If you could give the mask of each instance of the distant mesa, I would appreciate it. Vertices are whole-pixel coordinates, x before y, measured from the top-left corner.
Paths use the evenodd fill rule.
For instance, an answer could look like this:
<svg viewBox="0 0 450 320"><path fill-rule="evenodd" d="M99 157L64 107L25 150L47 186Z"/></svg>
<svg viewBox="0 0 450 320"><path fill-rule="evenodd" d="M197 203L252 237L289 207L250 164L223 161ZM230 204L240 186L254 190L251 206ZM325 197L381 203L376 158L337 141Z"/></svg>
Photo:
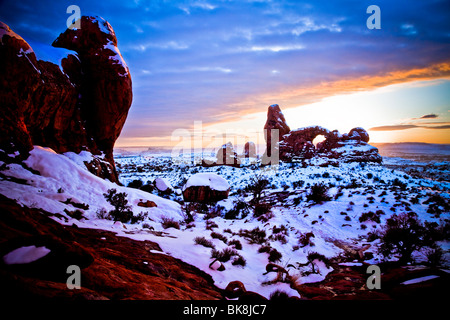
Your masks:
<svg viewBox="0 0 450 320"><path fill-rule="evenodd" d="M279 160L286 162L290 162L319 157L323 157L331 159L337 159L347 162L369 162L382 163L382 158L378 152L378 149L368 144L369 140L369 135L366 130L360 127L352 129L349 133L341 134L336 130L331 131L320 126L313 126L290 130L282 113L278 105L271 105L268 109L268 113L267 120L265 125L266 151L262 158L262 164L270 164L272 152L279 152ZM316 147L313 142L316 137L321 135L325 136L325 140L318 143ZM274 134L277 135L277 139L272 139Z"/></svg>
<svg viewBox="0 0 450 320"><path fill-rule="evenodd" d="M22 159L28 157L28 152L36 145L48 147L59 153L89 151L95 156L93 161L86 163L88 170L103 178L118 182L118 178L113 158L113 146L123 127L132 101L132 85L130 73L117 47L117 40L113 30L107 21L99 17L82 16L80 29L67 29L53 42L52 46L73 50L72 54L67 55L61 62L61 67L48 61L37 60L35 53L28 43L5 24L0 21L0 66L1 80L0 99L2 103L2 114L0 118L0 148L7 154L18 151Z"/></svg>

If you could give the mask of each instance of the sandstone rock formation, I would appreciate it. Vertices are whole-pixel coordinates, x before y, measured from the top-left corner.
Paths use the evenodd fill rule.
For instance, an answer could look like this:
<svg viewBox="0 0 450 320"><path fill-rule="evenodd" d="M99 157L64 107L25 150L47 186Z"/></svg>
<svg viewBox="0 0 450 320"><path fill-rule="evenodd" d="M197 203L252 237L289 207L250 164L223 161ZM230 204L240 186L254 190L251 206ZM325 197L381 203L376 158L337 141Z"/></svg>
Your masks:
<svg viewBox="0 0 450 320"><path fill-rule="evenodd" d="M97 229L79 228L75 226L63 226L49 217L51 214L40 209L30 209L0 195L0 209L2 216L0 223L0 252L1 258L15 247L34 244L47 246L53 250L47 256L32 263L20 265L7 265L0 258L0 281L2 288L0 295L1 301L40 301L44 299L55 298L62 300L102 300L106 299L119 300L125 299L146 300L154 299L175 300L222 299L222 291L214 285L212 277L199 269L169 255L151 252L161 250L157 243L149 241L138 241L118 236L114 233ZM72 264L80 265L81 271L81 290L68 290L66 284L68 276L67 267Z"/></svg>
<svg viewBox="0 0 450 320"><path fill-rule="evenodd" d="M250 141L245 143L244 148L243 158L253 158L257 157L256 151L256 147L254 142L253 142Z"/></svg>
<svg viewBox="0 0 450 320"><path fill-rule="evenodd" d="M286 122L285 118L280 108L277 104L275 104L268 107L267 119L264 128L264 134L267 146L266 153L269 156L271 156L272 144L272 136L277 133L278 137L275 136L274 139L277 140L281 139L281 137L290 132L290 129Z"/></svg>
<svg viewBox="0 0 450 320"><path fill-rule="evenodd" d="M278 105L271 105L268 109L268 117L264 129L268 130L266 136L266 151L263 157L263 163L270 164L271 150L279 153L279 160L286 162L291 162L296 160L309 159L318 156L334 159L339 159L346 162L374 162L378 163L382 162L382 157L378 154L378 149L368 144L369 140L369 135L365 129L359 127L354 128L347 134L341 134L336 130L331 131L325 128L318 126L313 126L297 129L291 131ZM277 146L273 146L270 138L269 129L278 130L279 140ZM313 143L314 139L319 135L323 135L325 140L317 144L317 148Z"/></svg>
<svg viewBox="0 0 450 320"><path fill-rule="evenodd" d="M228 198L230 187L227 181L218 175L213 173L199 173L190 177L183 188L183 195L184 201L189 202L204 202L202 203L219 201Z"/></svg>
<svg viewBox="0 0 450 320"><path fill-rule="evenodd" d="M71 151L76 153L86 150L97 156L91 163L86 163L87 168L95 174L115 182L118 181L112 153L114 143L122 130L132 99L132 87L130 73L117 47L117 40L111 26L102 18L82 16L80 29L67 30L54 41L53 46L69 49L75 51L61 60L61 67L50 62L38 60L33 50L24 39L15 33L5 24L0 22L0 94L3 111L0 117L0 148L7 153L19 151L21 159L26 158L33 145L49 147L59 153Z"/></svg>
<svg viewBox="0 0 450 320"><path fill-rule="evenodd" d="M240 164L240 160L231 142L227 142L227 143L221 146L217 152L216 157L217 158L216 165L224 165L237 166Z"/></svg>

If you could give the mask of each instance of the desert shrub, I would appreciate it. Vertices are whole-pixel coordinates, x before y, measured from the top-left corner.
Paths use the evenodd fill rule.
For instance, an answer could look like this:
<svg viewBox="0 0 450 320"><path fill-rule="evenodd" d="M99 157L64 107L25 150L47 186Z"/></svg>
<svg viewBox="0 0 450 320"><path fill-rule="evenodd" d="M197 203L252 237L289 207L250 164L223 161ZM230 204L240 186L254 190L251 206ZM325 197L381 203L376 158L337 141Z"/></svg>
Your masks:
<svg viewBox="0 0 450 320"><path fill-rule="evenodd" d="M244 200L238 199L233 202L233 208L226 212L224 218L226 219L230 219L245 218L250 212L250 207L247 202L244 201Z"/></svg>
<svg viewBox="0 0 450 320"><path fill-rule="evenodd" d="M127 185L127 187L132 188L139 189L143 186L143 182L139 179L136 179L132 181Z"/></svg>
<svg viewBox="0 0 450 320"><path fill-rule="evenodd" d="M299 181L294 181L292 184L292 185L294 189L298 189L302 187L303 187L303 186L305 183L305 181L301 180L297 180Z"/></svg>
<svg viewBox="0 0 450 320"><path fill-rule="evenodd" d="M144 212L141 212L137 215L132 215L131 220L130 218L130 223L134 224L135 223L142 221L147 217L148 213Z"/></svg>
<svg viewBox="0 0 450 320"><path fill-rule="evenodd" d="M313 238L315 237L313 233L311 232L307 232L309 233L301 234L299 237L298 243L300 244L302 248L308 246L312 246L316 245L312 242L311 238Z"/></svg>
<svg viewBox="0 0 450 320"><path fill-rule="evenodd" d="M109 214L106 209L102 208L102 209L97 210L96 215L98 219L104 219L111 220L112 218Z"/></svg>
<svg viewBox="0 0 450 320"><path fill-rule="evenodd" d="M171 228L180 229L180 227L179 222L175 220L172 218L166 217L162 217L161 222L161 224L165 230L166 229Z"/></svg>
<svg viewBox="0 0 450 320"><path fill-rule="evenodd" d="M221 262L226 262L230 260L232 256L239 256L238 252L234 249L227 247L221 251L214 249L212 250L211 254L211 258L219 260Z"/></svg>
<svg viewBox="0 0 450 320"><path fill-rule="evenodd" d="M241 229L238 234L243 237L247 239L251 243L261 244L265 242L266 240L266 232L263 230L259 229L259 227L257 227L251 230L247 230Z"/></svg>
<svg viewBox="0 0 450 320"><path fill-rule="evenodd" d="M424 227L418 219L416 214L409 211L408 213L394 214L391 218L387 219L380 238L381 242L379 250L384 257L389 257L394 254L398 254L400 256L399 261L405 263L411 261L411 256L414 251L420 249L424 244L423 240L424 232Z"/></svg>
<svg viewBox="0 0 450 320"><path fill-rule="evenodd" d="M206 213L204 217L204 219L210 219L221 216L223 215L224 207L216 204L217 205L212 205Z"/></svg>
<svg viewBox="0 0 450 320"><path fill-rule="evenodd" d="M423 202L423 204L427 204L429 207L427 211L428 213L435 214L438 218L442 212L446 212L450 211L450 203L445 198L438 194L433 194L435 195L431 195L428 199Z"/></svg>
<svg viewBox="0 0 450 320"><path fill-rule="evenodd" d="M280 225L280 227L273 226L272 231L273 234L276 234L281 233L287 235L288 233L288 231L285 225Z"/></svg>
<svg viewBox="0 0 450 320"><path fill-rule="evenodd" d="M300 196L293 199L293 203L296 207L297 206L301 203L302 199L302 197Z"/></svg>
<svg viewBox="0 0 450 320"><path fill-rule="evenodd" d="M258 250L259 253L269 253L271 249L271 246L269 245L265 245L261 246Z"/></svg>
<svg viewBox="0 0 450 320"><path fill-rule="evenodd" d="M208 240L204 237L195 237L194 240L195 244L201 245L205 247L213 248L214 249L215 247L213 243L209 240Z"/></svg>
<svg viewBox="0 0 450 320"><path fill-rule="evenodd" d="M372 232L368 232L367 235L367 241L370 242L374 241L380 238L380 233L376 231Z"/></svg>
<svg viewBox="0 0 450 320"><path fill-rule="evenodd" d="M377 222L375 223L380 223L380 218L379 214L375 213L371 211L362 213L359 218L359 222L370 221Z"/></svg>
<svg viewBox="0 0 450 320"><path fill-rule="evenodd" d="M237 266L238 265L244 267L246 266L246 259L240 255L239 254L233 259L232 264L233 265Z"/></svg>
<svg viewBox="0 0 450 320"><path fill-rule="evenodd" d="M210 232L212 233L210 234L212 238L218 239L222 241L226 244L227 244L228 238L223 235L219 233L212 231L214 232Z"/></svg>
<svg viewBox="0 0 450 320"><path fill-rule="evenodd" d="M290 298L288 294L284 291L278 289L276 290L270 294L269 299L270 301L279 302L287 301Z"/></svg>
<svg viewBox="0 0 450 320"><path fill-rule="evenodd" d="M432 267L437 267L442 265L444 261L444 252L441 247L437 245L433 245L433 246L426 248L425 247L424 253L427 259L427 264Z"/></svg>
<svg viewBox="0 0 450 320"><path fill-rule="evenodd" d="M323 255L317 252L311 251L313 252L309 252L307 256L308 263L306 264L310 264L312 269L312 273L316 273L315 267L314 260L318 260L324 262L324 263L328 268L330 265L330 260Z"/></svg>
<svg viewBox="0 0 450 320"><path fill-rule="evenodd" d="M276 234L271 236L273 240L278 241L279 241L283 244L286 244L288 242L285 235L283 234Z"/></svg>
<svg viewBox="0 0 450 320"><path fill-rule="evenodd" d="M214 221L208 220L206 222L206 230L212 230L214 228L218 228L218 226Z"/></svg>
<svg viewBox="0 0 450 320"><path fill-rule="evenodd" d="M402 190L406 190L407 186L408 185L400 180L401 179L396 178L391 182L392 186L394 186L398 187Z"/></svg>
<svg viewBox="0 0 450 320"><path fill-rule="evenodd" d="M331 200L331 198L328 194L328 189L323 183L320 183L312 185L309 194L306 195L307 201L312 201L316 204Z"/></svg>
<svg viewBox="0 0 450 320"><path fill-rule="evenodd" d="M249 192L253 195L252 202L255 203L259 203L261 199L262 195L264 191L269 185L270 183L268 179L266 178L261 174L256 174L250 178L250 183L246 186L244 190L247 192Z"/></svg>
<svg viewBox="0 0 450 320"><path fill-rule="evenodd" d="M109 189L103 195L108 202L113 206L114 206L114 210L110 211L109 215L113 218L114 222L118 221L126 223L132 218L133 214L131 208L128 204L128 200L126 199L127 195L125 192L117 193L117 189Z"/></svg>
<svg viewBox="0 0 450 320"><path fill-rule="evenodd" d="M88 210L89 209L89 205L88 204L80 203L72 201L72 198L67 198L66 200L62 202L62 203L66 204L71 205L76 208L84 210Z"/></svg>
<svg viewBox="0 0 450 320"><path fill-rule="evenodd" d="M153 192L155 188L153 184L151 182L147 182L146 184L141 186L140 189L141 190L146 192L151 193Z"/></svg>
<svg viewBox="0 0 450 320"><path fill-rule="evenodd" d="M235 239L228 241L228 245L233 247L238 250L241 250L242 249L242 245L240 241L236 239Z"/></svg>
<svg viewBox="0 0 450 320"><path fill-rule="evenodd" d="M257 218L258 218L271 212L271 205L267 203L256 203L253 210L253 216Z"/></svg>
<svg viewBox="0 0 450 320"><path fill-rule="evenodd" d="M269 256L268 258L269 262L276 262L281 260L282 256L282 255L279 251L274 248L272 248L269 252Z"/></svg>
<svg viewBox="0 0 450 320"><path fill-rule="evenodd" d="M64 212L69 216L74 219L79 220L84 217L82 211L78 209L73 211L70 211L66 209L64 209Z"/></svg>

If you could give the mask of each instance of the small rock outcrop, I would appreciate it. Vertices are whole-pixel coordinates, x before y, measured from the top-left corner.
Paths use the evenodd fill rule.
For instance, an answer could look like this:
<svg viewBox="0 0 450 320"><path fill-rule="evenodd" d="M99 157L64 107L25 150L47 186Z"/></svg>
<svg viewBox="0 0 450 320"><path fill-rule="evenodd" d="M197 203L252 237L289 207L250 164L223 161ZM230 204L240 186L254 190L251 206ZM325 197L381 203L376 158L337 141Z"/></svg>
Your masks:
<svg viewBox="0 0 450 320"><path fill-rule="evenodd" d="M263 157L265 163L270 163L271 151L279 152L279 160L286 162L291 162L296 160L309 159L318 156L333 159L339 159L345 162L371 162L382 163L382 157L378 154L378 149L368 144L369 140L369 135L366 130L360 127L354 128L348 133L342 135L336 130L331 131L325 128L318 126L313 126L290 130L282 113L278 105L271 105L268 109L268 116L267 121L264 127L266 134L266 151ZM269 131L274 129L278 130L279 140L277 146L272 146L273 141L271 141ZM318 143L316 147L313 142L316 137L321 135L325 136L325 140Z"/></svg>
<svg viewBox="0 0 450 320"><path fill-rule="evenodd" d="M213 173L197 173L190 177L183 188L183 195L184 201L189 202L210 202L219 201L228 198L230 187L227 181L218 175Z"/></svg>
<svg viewBox="0 0 450 320"><path fill-rule="evenodd" d="M117 47L117 40L113 30L107 21L99 17L90 17L82 16L80 29L68 29L53 42L53 46L68 49L73 51L61 60L60 66L48 61L38 60L33 50L25 40L13 31L5 23L0 22L0 98L2 102L2 114L0 118L0 148L7 153L19 152L22 159L27 157L34 145L49 147L59 153L89 151L95 156L92 163L86 163L88 170L103 178L118 182L112 151L114 144L122 129L132 102L132 90L131 75Z"/></svg>

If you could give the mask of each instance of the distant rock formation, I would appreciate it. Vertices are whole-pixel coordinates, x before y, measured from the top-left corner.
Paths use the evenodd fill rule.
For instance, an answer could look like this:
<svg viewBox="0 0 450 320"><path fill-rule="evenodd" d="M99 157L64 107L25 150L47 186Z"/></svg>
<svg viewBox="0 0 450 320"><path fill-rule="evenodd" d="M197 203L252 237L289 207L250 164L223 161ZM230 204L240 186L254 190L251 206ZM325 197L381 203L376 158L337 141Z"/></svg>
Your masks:
<svg viewBox="0 0 450 320"><path fill-rule="evenodd" d="M263 157L263 163L270 164L271 151L279 152L279 160L286 162L291 162L295 160L310 159L316 156L326 157L332 159L339 159L346 162L371 162L382 163L382 157L378 154L378 149L368 144L369 140L369 135L365 129L359 127L352 129L349 133L341 135L337 130L331 131L325 128L318 126L305 127L294 130L290 130L282 113L278 105L271 105L268 109L268 116L267 121L264 127L266 140L266 151ZM270 138L275 131L270 130L278 130L279 141L277 146L272 146L273 141ZM319 135L323 135L325 140L317 144L317 148L312 141Z"/></svg>
<svg viewBox="0 0 450 320"><path fill-rule="evenodd" d="M80 29L68 29L54 41L53 46L76 51L64 58L61 62L62 70L55 64L37 59L33 50L25 40L14 32L5 24L0 22L0 98L2 102L2 114L0 118L0 149L7 153L18 151L21 158L26 158L33 145L49 147L59 153L71 151L78 153L83 150L89 151L96 156L92 162L86 164L89 171L103 178L118 182L112 151L114 144L122 129L132 102L132 86L130 73L117 47L117 39L111 26L103 18L82 16Z"/></svg>
<svg viewBox="0 0 450 320"><path fill-rule="evenodd" d="M244 158L256 158L257 156L256 151L256 147L254 142L249 141L245 143L244 148L244 152L242 156Z"/></svg>
<svg viewBox="0 0 450 320"><path fill-rule="evenodd" d="M267 120L264 127L264 135L266 142L267 147L266 152L267 156L271 156L271 152L272 148L271 144L273 139L272 138L272 133L278 132L278 137L274 137L275 140L282 139L280 138L291 131L280 108L277 104L273 105L269 106L267 114Z"/></svg>
<svg viewBox="0 0 450 320"><path fill-rule="evenodd" d="M240 160L231 142L228 142L220 147L216 155L217 160L216 165L224 165L237 166L240 164Z"/></svg>

